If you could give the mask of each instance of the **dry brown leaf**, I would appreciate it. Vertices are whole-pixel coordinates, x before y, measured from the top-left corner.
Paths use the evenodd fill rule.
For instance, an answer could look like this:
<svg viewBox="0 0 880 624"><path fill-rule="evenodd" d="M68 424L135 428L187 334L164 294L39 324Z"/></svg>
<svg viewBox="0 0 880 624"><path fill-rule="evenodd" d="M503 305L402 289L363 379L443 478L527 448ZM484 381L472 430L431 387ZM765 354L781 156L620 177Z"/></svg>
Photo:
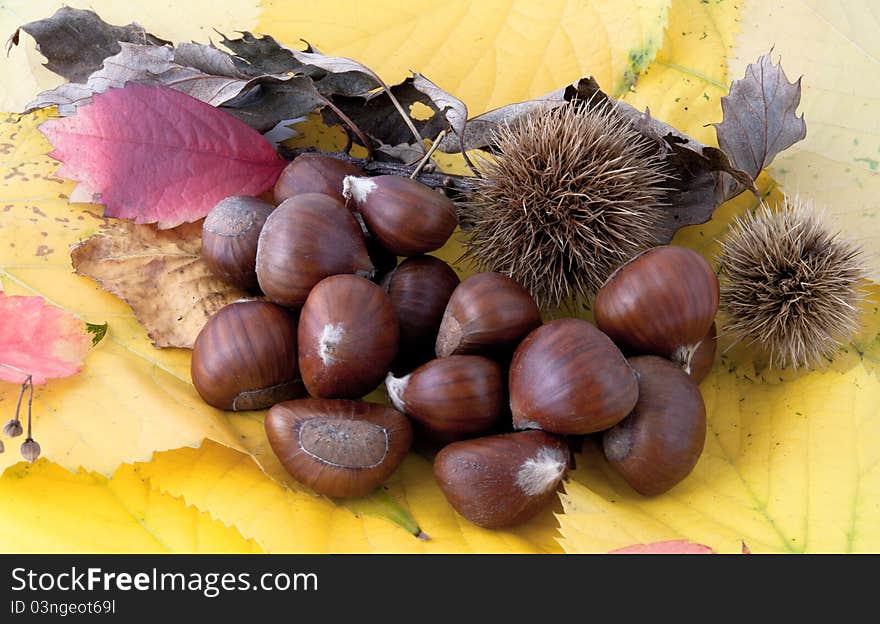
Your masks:
<svg viewBox="0 0 880 624"><path fill-rule="evenodd" d="M124 299L132 308L140 323L146 327L153 345L160 348L171 347L192 348L195 339L209 317L228 303L250 297L246 292L232 287L213 275L201 255L201 221L166 230L158 230L154 225L137 225L129 221L113 220L103 231L71 247L71 260L77 273L95 280L104 289Z"/></svg>

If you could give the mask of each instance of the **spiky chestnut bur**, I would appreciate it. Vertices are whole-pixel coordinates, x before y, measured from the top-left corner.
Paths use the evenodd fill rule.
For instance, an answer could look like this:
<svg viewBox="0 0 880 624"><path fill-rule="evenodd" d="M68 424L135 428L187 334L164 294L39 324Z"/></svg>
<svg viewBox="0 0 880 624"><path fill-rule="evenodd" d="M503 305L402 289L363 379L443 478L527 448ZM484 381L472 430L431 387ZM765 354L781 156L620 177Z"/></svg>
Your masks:
<svg viewBox="0 0 880 624"><path fill-rule="evenodd" d="M394 472L408 452L412 439L412 427L404 415L388 406L358 401L318 399L304 399L279 403L270 409L265 419L265 428L271 448L287 471L296 479L321 494L333 497L347 497L362 496L376 488Z"/></svg>
<svg viewBox="0 0 880 624"><path fill-rule="evenodd" d="M538 513L553 500L556 488L566 472L569 461L569 452L562 439L541 431L526 431L457 442L448 445L437 454L434 464L435 477L444 495L457 512L475 524L488 528L497 528L519 524L526 521Z"/></svg>
<svg viewBox="0 0 880 624"><path fill-rule="evenodd" d="M696 383L674 362L655 356L641 356L628 359L638 376L638 400L630 415L603 434L603 450L611 466L638 492L646 496L654 496L667 491L690 474L702 453L707 430L705 405Z"/></svg>
<svg viewBox="0 0 880 624"><path fill-rule="evenodd" d="M860 326L858 305L863 296L859 283L866 275L863 253L859 247L831 229L814 207L797 199L789 199L780 210L774 211L764 206L753 214L736 219L722 245L718 260L721 280L721 309L726 316L723 331L735 341L759 345L768 352L772 364L778 367L818 366L832 357L841 344L848 343Z"/></svg>
<svg viewBox="0 0 880 624"><path fill-rule="evenodd" d="M475 191L461 207L462 226L469 231L463 255L481 270L504 273L523 285L543 308L589 301L613 269L656 242L656 232L663 220L665 188L671 177L657 153L657 146L642 136L610 107L589 110L573 104L535 115L515 125L501 126L494 139L498 149L494 159L480 162L481 178L475 179Z"/></svg>

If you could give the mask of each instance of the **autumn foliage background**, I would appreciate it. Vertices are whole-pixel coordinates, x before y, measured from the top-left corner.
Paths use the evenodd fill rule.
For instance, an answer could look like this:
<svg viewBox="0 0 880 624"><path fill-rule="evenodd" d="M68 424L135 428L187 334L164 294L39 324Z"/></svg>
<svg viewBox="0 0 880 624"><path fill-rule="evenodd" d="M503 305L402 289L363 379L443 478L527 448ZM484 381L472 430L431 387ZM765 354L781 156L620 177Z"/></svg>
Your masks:
<svg viewBox="0 0 880 624"><path fill-rule="evenodd" d="M128 305L71 270L69 246L97 232L103 222L100 206L67 203L74 184L55 177L50 145L36 128L48 114L15 115L38 92L58 84L29 41L0 62L0 109L8 112L0 122L0 287L8 295L38 295L84 321L109 324L108 336L86 356L81 373L37 388L33 406L44 458L29 466L10 443L0 458L0 550L13 552L605 552L632 544L682 539L722 552L810 552L877 552L880 548L880 384L877 374L880 322L873 284L864 309L865 330L825 371L797 372L771 370L757 353L740 349L721 355L701 387L710 419L706 450L693 475L669 493L651 500L638 496L605 466L600 450L588 443L556 506L520 529L483 531L456 515L435 485L428 460L412 452L381 495L342 506L308 493L287 477L267 447L260 413L222 413L202 403L189 381L189 350L154 348ZM749 62L771 49L790 77L804 76L801 108L808 126L807 139L781 155L757 183L767 202L778 201L782 190L814 199L871 253L872 277L878 278L877 199L880 194L880 130L876 122L880 95L880 24L872 1L640 0L444 2L283 2L234 0L170 3L94 1L67 4L92 8L111 24L139 23L152 33L176 41L220 39L214 31L266 33L293 47L303 38L324 52L358 59L393 84L415 69L466 102L472 114L542 94L591 74L607 92L653 114L705 144L716 144L711 122L721 121L720 99ZM683 229L674 240L713 258L730 218L755 208L758 200L746 193L722 206L708 224ZM60 2L15 0L0 4L0 30L6 37L20 24L53 14ZM0 422L11 417L19 387L0 381ZM298 143L331 145L335 138L312 124ZM419 541L407 529L414 523L432 539ZM454 261L458 250L454 241L439 255ZM453 169L461 164L444 155L440 162Z"/></svg>

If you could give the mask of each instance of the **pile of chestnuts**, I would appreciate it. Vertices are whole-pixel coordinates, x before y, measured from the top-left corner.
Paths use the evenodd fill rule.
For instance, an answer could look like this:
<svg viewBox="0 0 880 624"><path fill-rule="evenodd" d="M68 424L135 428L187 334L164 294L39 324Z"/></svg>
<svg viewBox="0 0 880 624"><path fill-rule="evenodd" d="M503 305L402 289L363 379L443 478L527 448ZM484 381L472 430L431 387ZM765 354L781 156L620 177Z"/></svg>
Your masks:
<svg viewBox="0 0 880 624"><path fill-rule="evenodd" d="M718 284L710 265L697 252L674 246L655 247L633 258L608 278L594 302L596 325L573 317L545 322L527 289L499 273L479 273L462 280L448 264L426 253L442 248L457 226L455 205L441 193L412 180L394 176L368 177L354 165L319 154L302 154L286 167L274 189L277 206L256 198L236 196L221 201L208 216L203 227L203 253L212 270L231 283L265 297L229 304L209 320L195 342L191 369L194 386L206 402L223 410L269 409L264 421L269 443L289 474L318 493L334 497L362 496L382 484L399 465L416 437L441 447L434 460L434 476L447 499L462 516L483 527L505 527L525 521L553 502L555 490L570 466L571 437L599 433L608 462L638 493L657 496L690 474L701 453L706 433L706 412L697 384L713 365ZM391 405L360 400L384 383Z"/></svg>

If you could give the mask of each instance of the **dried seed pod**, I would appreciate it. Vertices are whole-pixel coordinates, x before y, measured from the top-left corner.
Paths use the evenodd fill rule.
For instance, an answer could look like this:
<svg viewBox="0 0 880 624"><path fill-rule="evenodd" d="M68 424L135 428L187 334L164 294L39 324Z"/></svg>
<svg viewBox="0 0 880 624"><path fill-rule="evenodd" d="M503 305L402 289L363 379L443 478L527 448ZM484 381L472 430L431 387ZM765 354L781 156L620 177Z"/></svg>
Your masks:
<svg viewBox="0 0 880 624"><path fill-rule="evenodd" d="M21 444L20 452L24 460L32 463L40 457L41 451L41 447L36 441L29 437Z"/></svg>
<svg viewBox="0 0 880 624"><path fill-rule="evenodd" d="M711 371L714 361L717 345L717 330L716 325L713 321L709 331L697 347L692 356L689 374L695 383L699 384Z"/></svg>
<svg viewBox="0 0 880 624"><path fill-rule="evenodd" d="M297 364L297 336L296 321L289 311L272 303L259 301L244 301L227 305L212 316L200 332L194 344L191 363L191 375L194 386L206 403L224 410L246 410L266 408L278 402L305 395Z"/></svg>
<svg viewBox="0 0 880 624"><path fill-rule="evenodd" d="M430 256L415 256L404 260L399 266L382 280L381 285L389 297L394 308L400 325L400 351L399 356L409 363L417 362L417 365L433 358L434 344L446 306L450 297L460 281L454 270L440 259Z"/></svg>
<svg viewBox="0 0 880 624"><path fill-rule="evenodd" d="M297 480L320 494L333 497L354 497L366 495L387 479L399 465L409 449L412 439L412 428L406 417L388 406L357 401L320 399L303 399L277 404L270 409L265 419L265 428L271 448L287 471Z"/></svg>
<svg viewBox="0 0 880 624"><path fill-rule="evenodd" d="M375 271L368 255L360 227L351 212L339 202L326 195L313 193L296 196L282 202L267 219L259 238L256 260L256 271L260 287L270 300L287 307L297 307L302 305L314 285L327 276L345 273L371 278Z"/></svg>
<svg viewBox="0 0 880 624"><path fill-rule="evenodd" d="M260 233L267 218L274 209L273 205L254 197L244 196L231 196L220 201L208 214L203 224L202 235L202 254L212 272L228 283L244 290L259 291L259 286L255 270L257 247Z"/></svg>
<svg viewBox="0 0 880 624"><path fill-rule="evenodd" d="M436 352L439 358L455 354L494 353L512 349L530 332L541 324L540 310L528 292L513 280L499 273L479 273L466 278L453 292L443 316L436 342Z"/></svg>
<svg viewBox="0 0 880 624"><path fill-rule="evenodd" d="M21 422L16 418L8 420L5 424L2 430L3 435L10 437L16 437L22 435L23 429Z"/></svg>
<svg viewBox="0 0 880 624"><path fill-rule="evenodd" d="M769 353L771 363L778 367L821 366L837 353L841 345L850 342L861 326L859 304L865 297L862 281L867 275L865 253L861 248L832 229L812 205L789 198L781 209L773 212L765 206L752 215L737 219L723 243L719 260L721 279L721 307L726 316L724 331L737 342L756 344Z"/></svg>
<svg viewBox="0 0 880 624"><path fill-rule="evenodd" d="M595 319L599 328L624 350L638 354L650 354L673 359L689 372L692 355L713 323L720 299L718 281L709 263L699 254L691 249L675 246L660 246L645 251L617 269L608 279L597 294L594 306Z"/></svg>
<svg viewBox="0 0 880 624"><path fill-rule="evenodd" d="M386 380L386 387L390 398L395 407L415 420L431 438L446 441L459 439L486 431L497 422L503 411L505 399L503 375L501 367L493 361L481 356L453 356L430 361L407 375L399 378L389 374Z"/></svg>
<svg viewBox="0 0 880 624"><path fill-rule="evenodd" d="M702 452L706 435L706 414L702 397L694 381L674 363L656 356L642 356L629 359L639 378L639 399L630 415L605 433L603 439L604 452L610 463L636 491L648 497L664 493L691 473Z"/></svg>
<svg viewBox="0 0 880 624"><path fill-rule="evenodd" d="M635 373L612 341L587 321L576 319L560 319L546 324L530 333L514 352L509 378L510 400L514 427L518 429L535 428L562 434L584 434L608 429L628 415L638 399L638 385Z"/></svg>
<svg viewBox="0 0 880 624"><path fill-rule="evenodd" d="M383 175L374 177L347 176L344 181L344 196L354 202L371 234L388 250L400 256L412 256L436 250L443 246L453 232L458 222L454 204L447 197L415 180L393 175Z"/></svg>
<svg viewBox="0 0 880 624"><path fill-rule="evenodd" d="M299 364L303 382L311 395L326 398L358 398L370 392L382 382L397 351L399 335L398 322L390 302L379 286L365 279L351 275L336 275L322 280L312 290L301 311L298 333L299 347Z"/></svg>
<svg viewBox="0 0 880 624"><path fill-rule="evenodd" d="M309 193L321 193L332 197L342 203L346 202L343 196L343 179L347 176L364 176L364 172L354 164L329 156L316 153L304 153L299 155L289 164L284 169L276 182L274 189L275 204L279 204L294 196Z"/></svg>
<svg viewBox="0 0 880 624"><path fill-rule="evenodd" d="M488 528L497 528L515 525L527 521L554 501L556 488L565 474L569 460L569 452L561 439L541 431L525 431L456 442L447 446L436 455L434 466L435 477L446 498L458 513L475 524Z"/></svg>

